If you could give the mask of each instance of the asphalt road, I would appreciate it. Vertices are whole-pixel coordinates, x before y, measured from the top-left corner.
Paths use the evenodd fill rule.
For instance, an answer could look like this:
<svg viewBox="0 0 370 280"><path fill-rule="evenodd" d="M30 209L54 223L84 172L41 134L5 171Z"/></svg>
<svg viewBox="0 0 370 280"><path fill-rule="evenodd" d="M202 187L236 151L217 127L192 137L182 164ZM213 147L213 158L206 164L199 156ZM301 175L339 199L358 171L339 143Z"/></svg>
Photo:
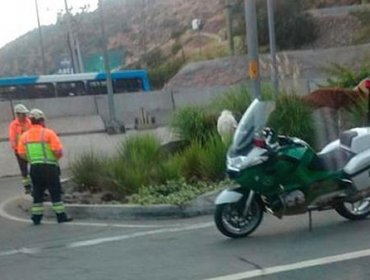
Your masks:
<svg viewBox="0 0 370 280"><path fill-rule="evenodd" d="M0 280L24 279L31 280L44 280L48 279L69 280L151 279L156 280L179 279L183 280L206 279L218 280L257 279L340 279L369 279L370 273L370 220L358 222L348 222L332 211L313 213L314 225L313 232L308 232L308 221L305 215L286 218L280 221L273 217L266 215L262 224L251 237L238 240L231 240L221 235L215 228L211 216L173 220L123 221L119 223L111 221L77 221L70 224L56 224L51 220L40 226L33 226L25 214L12 205L5 204L8 199L21 193L17 178L0 179Z"/></svg>

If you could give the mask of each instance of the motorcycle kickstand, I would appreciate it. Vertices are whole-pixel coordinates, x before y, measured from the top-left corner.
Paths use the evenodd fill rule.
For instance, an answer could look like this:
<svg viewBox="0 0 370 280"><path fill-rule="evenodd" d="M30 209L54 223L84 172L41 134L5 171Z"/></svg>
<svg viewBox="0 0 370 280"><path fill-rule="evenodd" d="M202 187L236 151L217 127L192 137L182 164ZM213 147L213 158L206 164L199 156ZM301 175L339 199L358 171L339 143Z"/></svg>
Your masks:
<svg viewBox="0 0 370 280"><path fill-rule="evenodd" d="M312 232L312 211L317 209L316 208L315 206L310 206L306 209L308 210L309 224L309 232Z"/></svg>

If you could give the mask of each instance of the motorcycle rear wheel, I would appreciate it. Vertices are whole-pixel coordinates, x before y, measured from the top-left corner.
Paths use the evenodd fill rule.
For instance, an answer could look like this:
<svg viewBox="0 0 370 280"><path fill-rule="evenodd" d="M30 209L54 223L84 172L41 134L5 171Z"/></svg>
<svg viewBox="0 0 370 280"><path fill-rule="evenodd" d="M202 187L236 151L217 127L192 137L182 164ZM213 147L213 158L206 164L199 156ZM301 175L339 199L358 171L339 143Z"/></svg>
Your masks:
<svg viewBox="0 0 370 280"><path fill-rule="evenodd" d="M229 203L217 205L214 217L215 223L219 231L223 234L228 237L235 238L242 238L247 236L253 232L257 228L261 222L263 217L263 205L260 199L255 198L251 201L250 209L247 215L245 216L242 214L245 207L241 207L239 203Z"/></svg>
<svg viewBox="0 0 370 280"><path fill-rule="evenodd" d="M366 218L370 213L370 198L366 198L364 199L354 203L343 202L335 206L335 209L339 215L350 220L361 220Z"/></svg>

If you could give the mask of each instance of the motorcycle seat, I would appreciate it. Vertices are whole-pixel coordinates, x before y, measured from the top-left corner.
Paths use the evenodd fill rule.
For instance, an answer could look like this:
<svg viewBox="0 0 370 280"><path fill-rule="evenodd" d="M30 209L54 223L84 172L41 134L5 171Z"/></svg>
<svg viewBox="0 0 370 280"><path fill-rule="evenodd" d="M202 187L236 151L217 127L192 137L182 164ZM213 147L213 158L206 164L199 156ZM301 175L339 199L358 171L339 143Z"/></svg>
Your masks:
<svg viewBox="0 0 370 280"><path fill-rule="evenodd" d="M348 162L355 154L348 150L338 147L326 153L316 155L310 163L308 167L309 169L319 171L337 171L343 169L344 167Z"/></svg>

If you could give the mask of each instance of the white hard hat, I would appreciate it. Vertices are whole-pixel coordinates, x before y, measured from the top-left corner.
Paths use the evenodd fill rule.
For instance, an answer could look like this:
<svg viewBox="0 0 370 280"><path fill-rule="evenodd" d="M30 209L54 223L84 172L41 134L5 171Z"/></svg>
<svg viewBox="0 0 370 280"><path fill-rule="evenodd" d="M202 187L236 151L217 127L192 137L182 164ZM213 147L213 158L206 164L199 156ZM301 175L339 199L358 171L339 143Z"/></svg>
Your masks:
<svg viewBox="0 0 370 280"><path fill-rule="evenodd" d="M18 104L14 106L14 112L17 113L25 114L29 112L29 111L26 107L26 106L22 104Z"/></svg>
<svg viewBox="0 0 370 280"><path fill-rule="evenodd" d="M30 112L29 117L36 120L45 119L45 116L43 112L39 109L32 109Z"/></svg>

